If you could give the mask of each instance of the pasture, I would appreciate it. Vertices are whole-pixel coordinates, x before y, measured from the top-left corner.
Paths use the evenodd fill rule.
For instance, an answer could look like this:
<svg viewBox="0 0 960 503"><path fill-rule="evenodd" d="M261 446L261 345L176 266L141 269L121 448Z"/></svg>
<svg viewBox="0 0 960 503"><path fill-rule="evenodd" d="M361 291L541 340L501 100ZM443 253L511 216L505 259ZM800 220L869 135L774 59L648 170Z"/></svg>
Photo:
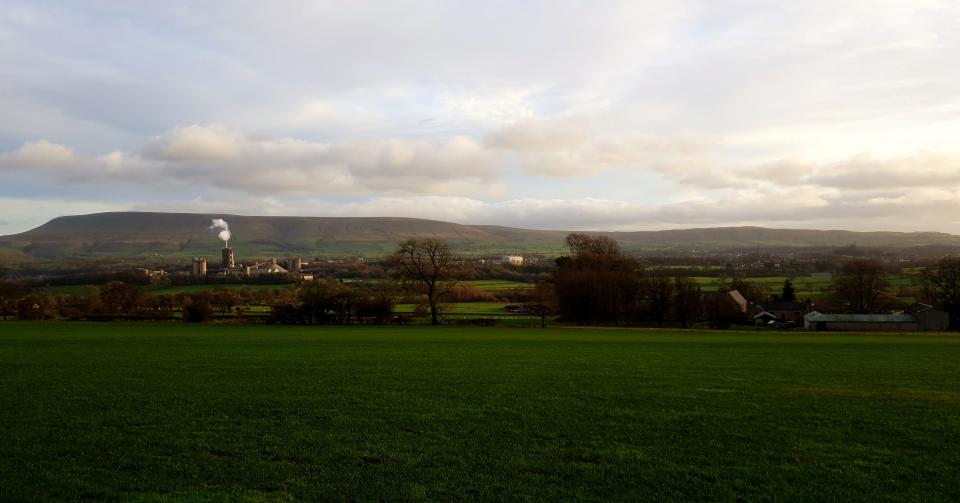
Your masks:
<svg viewBox="0 0 960 503"><path fill-rule="evenodd" d="M133 501L452 500L712 500L957 501L960 497L960 339L954 335L829 335L576 328L529 329L425 327L312 327L0 322L0 501L109 499Z"/></svg>

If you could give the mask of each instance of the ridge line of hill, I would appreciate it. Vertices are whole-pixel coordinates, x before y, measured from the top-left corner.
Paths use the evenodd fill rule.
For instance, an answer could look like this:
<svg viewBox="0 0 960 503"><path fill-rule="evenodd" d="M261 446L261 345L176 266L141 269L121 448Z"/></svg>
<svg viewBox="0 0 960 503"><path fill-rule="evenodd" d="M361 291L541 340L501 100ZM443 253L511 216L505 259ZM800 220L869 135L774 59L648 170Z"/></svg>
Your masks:
<svg viewBox="0 0 960 503"><path fill-rule="evenodd" d="M334 217L256 216L198 213L128 212L108 212L57 217L38 227L21 233L0 237L0 256L47 259L67 257L100 257L217 255L222 244L209 228L212 218L224 218L229 222L233 235L232 246L246 256L292 255L341 256L357 255L381 256L391 252L397 241L411 237L433 237L447 240L460 251L469 254L554 254L562 251L564 237L571 231L527 229L498 225L471 225L435 220L401 217ZM577 231L616 239L627 250L766 248L795 248L855 246L891 248L929 247L960 247L960 236L938 232L912 232L784 229L745 226L741 227L709 227L647 231Z"/></svg>

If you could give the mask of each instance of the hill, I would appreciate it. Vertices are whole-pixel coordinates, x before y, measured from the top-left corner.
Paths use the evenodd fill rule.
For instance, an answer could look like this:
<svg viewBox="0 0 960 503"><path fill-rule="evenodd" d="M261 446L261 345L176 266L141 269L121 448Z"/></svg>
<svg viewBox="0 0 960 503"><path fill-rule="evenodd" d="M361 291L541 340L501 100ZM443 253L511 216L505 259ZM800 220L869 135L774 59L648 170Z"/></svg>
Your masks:
<svg viewBox="0 0 960 503"><path fill-rule="evenodd" d="M398 241L411 237L433 237L447 240L460 252L468 254L534 253L553 254L561 252L567 231L525 229L488 225L468 225L425 219L385 217L286 217L183 213L114 212L60 217L24 233L0 237L0 256L18 260L76 257L108 257L217 255L221 243L209 228L212 218L224 218L229 222L234 239L230 242L240 256L274 256L293 255L316 256L382 256L392 251ZM629 250L711 249L760 247L774 248L858 246L891 248L928 247L948 249L960 246L960 236L941 233L866 232L780 229L753 227L723 227L675 230L624 232L585 232L613 237Z"/></svg>

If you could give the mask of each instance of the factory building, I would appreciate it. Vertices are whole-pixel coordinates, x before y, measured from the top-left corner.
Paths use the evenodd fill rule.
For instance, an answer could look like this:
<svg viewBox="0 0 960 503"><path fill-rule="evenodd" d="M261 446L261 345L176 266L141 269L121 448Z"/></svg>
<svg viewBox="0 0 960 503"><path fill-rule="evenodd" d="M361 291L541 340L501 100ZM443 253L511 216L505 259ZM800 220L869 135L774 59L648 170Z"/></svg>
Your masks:
<svg viewBox="0 0 960 503"><path fill-rule="evenodd" d="M246 267L246 274L249 276L255 276L271 274L287 274L288 270L278 265L277 260L273 257L269 262L259 263L251 267Z"/></svg>

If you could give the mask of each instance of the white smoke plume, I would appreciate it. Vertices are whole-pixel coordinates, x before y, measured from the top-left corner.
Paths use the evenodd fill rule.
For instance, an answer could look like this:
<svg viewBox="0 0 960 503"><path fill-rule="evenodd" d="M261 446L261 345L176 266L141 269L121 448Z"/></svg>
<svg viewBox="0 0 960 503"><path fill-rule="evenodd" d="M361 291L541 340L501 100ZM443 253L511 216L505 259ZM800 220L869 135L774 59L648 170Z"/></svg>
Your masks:
<svg viewBox="0 0 960 503"><path fill-rule="evenodd" d="M226 242L228 242L231 238L231 232L228 223L223 219L213 219L210 228L214 230L219 230L218 237Z"/></svg>

